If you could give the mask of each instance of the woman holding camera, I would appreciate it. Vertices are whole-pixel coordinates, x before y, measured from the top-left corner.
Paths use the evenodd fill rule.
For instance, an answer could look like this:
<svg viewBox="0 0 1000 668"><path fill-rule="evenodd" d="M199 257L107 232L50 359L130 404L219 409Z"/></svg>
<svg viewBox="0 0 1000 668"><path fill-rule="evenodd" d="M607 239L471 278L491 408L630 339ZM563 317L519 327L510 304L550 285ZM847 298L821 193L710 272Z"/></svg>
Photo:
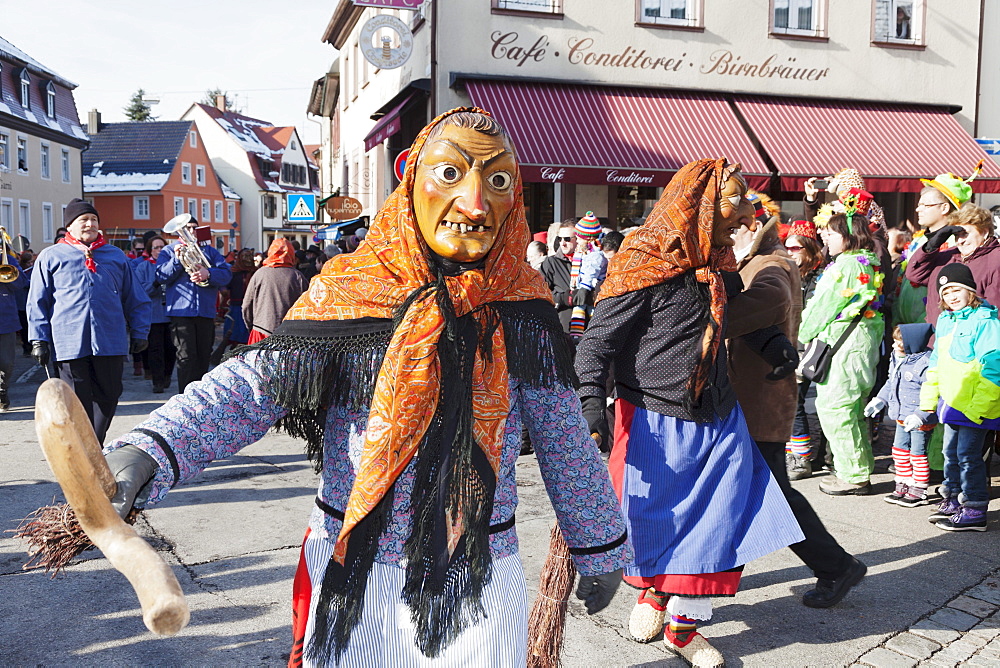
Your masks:
<svg viewBox="0 0 1000 668"><path fill-rule="evenodd" d="M820 484L820 490L833 496L869 494L873 460L870 436L862 415L863 406L875 382L879 342L883 335L884 322L880 311L884 277L877 257L868 218L856 212L849 205L847 214L834 214L821 233L833 262L825 269L817 284L815 293L805 308L799 333L799 341L805 345L817 338L832 348L842 341L834 354L826 377L817 382L817 413L834 459L835 475L825 477Z"/></svg>

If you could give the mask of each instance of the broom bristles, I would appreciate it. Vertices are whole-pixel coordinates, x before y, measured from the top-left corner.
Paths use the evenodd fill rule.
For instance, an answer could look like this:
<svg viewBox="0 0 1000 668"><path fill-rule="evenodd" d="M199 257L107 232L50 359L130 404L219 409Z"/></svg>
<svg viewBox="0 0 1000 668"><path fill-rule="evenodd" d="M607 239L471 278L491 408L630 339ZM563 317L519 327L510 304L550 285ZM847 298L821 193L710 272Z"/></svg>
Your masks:
<svg viewBox="0 0 1000 668"><path fill-rule="evenodd" d="M568 602L576 576L576 569L570 556L569 549L557 525L551 531L549 553L540 575L539 593L529 617L528 644L528 668L555 668L560 665L560 657L564 636L564 628Z"/></svg>
<svg viewBox="0 0 1000 668"><path fill-rule="evenodd" d="M84 531L71 507L66 503L58 505L43 506L21 519L18 528L4 531L27 542L30 559L22 566L22 570L31 570L43 568L54 578L75 558L85 551L94 547L93 543ZM133 509L125 521L133 525L139 512Z"/></svg>

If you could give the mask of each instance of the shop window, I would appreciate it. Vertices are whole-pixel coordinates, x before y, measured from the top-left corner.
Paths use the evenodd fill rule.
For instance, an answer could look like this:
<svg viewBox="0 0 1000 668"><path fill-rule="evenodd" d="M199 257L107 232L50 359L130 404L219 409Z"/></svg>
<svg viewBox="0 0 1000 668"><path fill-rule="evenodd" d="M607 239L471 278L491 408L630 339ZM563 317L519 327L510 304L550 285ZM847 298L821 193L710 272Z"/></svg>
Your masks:
<svg viewBox="0 0 1000 668"><path fill-rule="evenodd" d="M563 4L562 0L492 0L492 8L494 11L507 12L523 12L542 15L559 16L561 17L563 12Z"/></svg>
<svg viewBox="0 0 1000 668"><path fill-rule="evenodd" d="M526 220L532 233L546 231L554 219L554 183L524 183L523 196Z"/></svg>
<svg viewBox="0 0 1000 668"><path fill-rule="evenodd" d="M616 210L616 217L617 229L621 230L630 227L642 225L659 199L660 189L652 186L618 186Z"/></svg>
<svg viewBox="0 0 1000 668"><path fill-rule="evenodd" d="M771 0L771 33L775 35L783 35L803 37L826 37L826 0Z"/></svg>
<svg viewBox="0 0 1000 668"><path fill-rule="evenodd" d="M703 27L701 7L703 0L637 0L637 24L662 26Z"/></svg>
<svg viewBox="0 0 1000 668"><path fill-rule="evenodd" d="M874 0L873 19L873 42L883 44L924 45L923 27L924 5L923 0Z"/></svg>

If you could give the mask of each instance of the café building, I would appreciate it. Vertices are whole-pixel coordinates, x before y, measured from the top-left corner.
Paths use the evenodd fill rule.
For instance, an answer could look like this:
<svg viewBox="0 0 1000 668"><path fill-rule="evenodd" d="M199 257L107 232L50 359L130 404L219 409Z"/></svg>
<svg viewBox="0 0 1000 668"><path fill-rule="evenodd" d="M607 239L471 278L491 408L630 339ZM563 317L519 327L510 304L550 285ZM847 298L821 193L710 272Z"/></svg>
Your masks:
<svg viewBox="0 0 1000 668"><path fill-rule="evenodd" d="M614 228L640 224L677 168L693 159L723 156L741 163L751 185L779 200L790 218L801 212L802 181L811 176L827 177L849 166L859 170L885 211L889 225L911 216L922 178L950 171L966 178L982 157L988 159L976 192L1000 192L1000 169L975 141L980 66L980 4L922 0L773 0L737 5L711 0L429 0L412 9L418 0L382 0L397 9L364 7L341 0L322 37L339 50L338 119L342 184L374 212L398 182L392 167L423 125L440 112L459 105L475 105L491 111L511 134L521 166L528 219L534 231L591 210ZM410 51L402 66L378 69L362 55L370 45ZM373 16L393 16L402 35L389 28L362 30Z"/></svg>

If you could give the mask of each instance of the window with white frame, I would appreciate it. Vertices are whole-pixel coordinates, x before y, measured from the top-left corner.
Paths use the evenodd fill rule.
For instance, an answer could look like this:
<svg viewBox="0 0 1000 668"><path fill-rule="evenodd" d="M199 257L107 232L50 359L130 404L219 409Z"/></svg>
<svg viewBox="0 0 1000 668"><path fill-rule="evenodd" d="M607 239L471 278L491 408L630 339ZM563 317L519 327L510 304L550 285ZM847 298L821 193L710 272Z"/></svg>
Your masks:
<svg viewBox="0 0 1000 668"><path fill-rule="evenodd" d="M236 222L236 202L227 202L227 206L228 220L231 224Z"/></svg>
<svg viewBox="0 0 1000 668"><path fill-rule="evenodd" d="M702 0L637 0L637 8L638 12L637 23L641 24L675 26L702 26L701 12Z"/></svg>
<svg viewBox="0 0 1000 668"><path fill-rule="evenodd" d="M18 171L22 173L27 173L29 170L27 150L27 139L20 137L17 140L17 159Z"/></svg>
<svg viewBox="0 0 1000 668"><path fill-rule="evenodd" d="M197 148L197 132L193 130L189 132L189 145L193 148Z"/></svg>
<svg viewBox="0 0 1000 668"><path fill-rule="evenodd" d="M174 197L174 201L173 214L175 216L181 215L184 211L184 198L180 197Z"/></svg>
<svg viewBox="0 0 1000 668"><path fill-rule="evenodd" d="M22 107L26 109L30 109L30 77L26 68L21 69L19 80L20 82L20 102Z"/></svg>
<svg viewBox="0 0 1000 668"><path fill-rule="evenodd" d="M772 21L771 30L772 34L823 37L826 33L826 0L771 0L771 17Z"/></svg>
<svg viewBox="0 0 1000 668"><path fill-rule="evenodd" d="M43 242L50 243L54 241L53 207L52 203L44 202L42 204L42 220Z"/></svg>
<svg viewBox="0 0 1000 668"><path fill-rule="evenodd" d="M148 220L150 217L150 204L148 196L134 196L133 198L134 218L138 220Z"/></svg>
<svg viewBox="0 0 1000 668"><path fill-rule="evenodd" d="M223 202L218 200L214 202L214 216L215 222L224 222L223 211Z"/></svg>
<svg viewBox="0 0 1000 668"><path fill-rule="evenodd" d="M920 45L924 44L924 0L874 0L873 41L880 43Z"/></svg>
<svg viewBox="0 0 1000 668"><path fill-rule="evenodd" d="M181 165L181 174L182 184L191 184L191 167L190 163L182 162Z"/></svg>
<svg viewBox="0 0 1000 668"><path fill-rule="evenodd" d="M198 212L197 211L198 203L197 199L188 199L188 208L187 212L192 216L196 217Z"/></svg>
<svg viewBox="0 0 1000 668"><path fill-rule="evenodd" d="M201 200L201 220L203 223L207 223L211 221L211 200Z"/></svg>
<svg viewBox="0 0 1000 668"><path fill-rule="evenodd" d="M65 149L61 149L61 165L62 179L63 183L70 183L71 179L70 156L69 150Z"/></svg>
<svg viewBox="0 0 1000 668"><path fill-rule="evenodd" d="M50 118L55 118L56 114L55 107L56 91L54 86L51 81L47 82L45 87L46 93L46 115Z"/></svg>
<svg viewBox="0 0 1000 668"><path fill-rule="evenodd" d="M10 139L9 134L0 132L0 171L9 171L10 167L10 156L9 152L10 146L9 147Z"/></svg>
<svg viewBox="0 0 1000 668"><path fill-rule="evenodd" d="M10 236L15 236L13 213L13 200L9 198L2 198L0 201L0 226L3 226Z"/></svg>
<svg viewBox="0 0 1000 668"><path fill-rule="evenodd" d="M563 10L562 7L562 0L492 0L492 9L500 10L534 12L546 14L561 14Z"/></svg>
<svg viewBox="0 0 1000 668"><path fill-rule="evenodd" d="M30 207L31 204L29 200L19 200L18 204L19 212L19 227L18 234L22 235L31 240Z"/></svg>
<svg viewBox="0 0 1000 668"><path fill-rule="evenodd" d="M201 186L205 186L206 173L204 165L196 165L195 171L196 173L196 185Z"/></svg>
<svg viewBox="0 0 1000 668"><path fill-rule="evenodd" d="M41 177L46 180L51 179L50 170L50 147L46 144L41 144L40 155L40 165Z"/></svg>

